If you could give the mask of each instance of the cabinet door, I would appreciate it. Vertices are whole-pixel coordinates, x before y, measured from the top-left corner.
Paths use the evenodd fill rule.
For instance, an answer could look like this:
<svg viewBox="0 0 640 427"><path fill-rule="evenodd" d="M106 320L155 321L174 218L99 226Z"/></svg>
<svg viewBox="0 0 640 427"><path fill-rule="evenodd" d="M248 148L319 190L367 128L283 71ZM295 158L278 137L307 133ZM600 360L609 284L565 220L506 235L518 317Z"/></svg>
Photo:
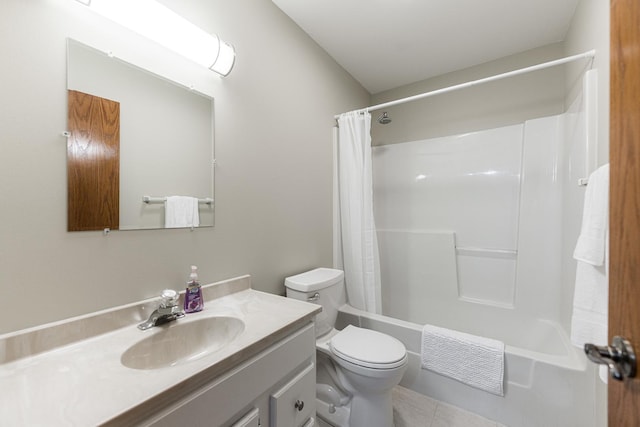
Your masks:
<svg viewBox="0 0 640 427"><path fill-rule="evenodd" d="M270 396L270 413L271 427L299 427L307 424L314 413L315 405L315 365L312 363L281 388Z"/></svg>
<svg viewBox="0 0 640 427"><path fill-rule="evenodd" d="M311 361L315 354L315 337L313 324L308 324L252 358L185 396L179 396L163 408L159 405L152 416L143 421L133 422L121 422L117 425L136 425L140 424L157 427L191 426L189 427L231 426L240 416L244 417L249 407L259 408L261 414L260 425L264 427L269 426L268 414L271 391L288 379L301 372L299 367L313 365ZM315 395L315 369L311 368L312 383L310 389L311 396ZM302 424L284 423L280 427L296 427ZM309 405L315 410L315 400Z"/></svg>

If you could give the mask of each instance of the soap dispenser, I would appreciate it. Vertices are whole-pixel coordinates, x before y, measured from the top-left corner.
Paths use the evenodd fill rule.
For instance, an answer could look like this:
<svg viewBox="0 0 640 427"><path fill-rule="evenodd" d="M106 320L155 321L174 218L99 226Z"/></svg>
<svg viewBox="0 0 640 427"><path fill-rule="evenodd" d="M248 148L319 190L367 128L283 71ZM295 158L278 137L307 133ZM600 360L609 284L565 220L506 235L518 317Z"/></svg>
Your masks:
<svg viewBox="0 0 640 427"><path fill-rule="evenodd" d="M197 270L197 266L191 266L191 272L189 280L187 284L184 301L184 311L187 313L192 313L200 311L204 308L204 303L201 286L198 280Z"/></svg>

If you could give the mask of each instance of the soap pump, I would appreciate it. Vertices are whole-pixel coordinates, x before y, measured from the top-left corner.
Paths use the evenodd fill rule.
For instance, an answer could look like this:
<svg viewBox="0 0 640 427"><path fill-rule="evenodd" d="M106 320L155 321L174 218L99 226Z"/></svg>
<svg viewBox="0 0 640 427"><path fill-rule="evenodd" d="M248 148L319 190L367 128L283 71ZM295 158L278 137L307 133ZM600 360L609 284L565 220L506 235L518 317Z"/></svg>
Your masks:
<svg viewBox="0 0 640 427"><path fill-rule="evenodd" d="M201 311L204 307L204 303L201 286L198 280L197 270L197 266L191 266L191 272L189 280L187 284L184 301L184 311L187 313L191 313Z"/></svg>

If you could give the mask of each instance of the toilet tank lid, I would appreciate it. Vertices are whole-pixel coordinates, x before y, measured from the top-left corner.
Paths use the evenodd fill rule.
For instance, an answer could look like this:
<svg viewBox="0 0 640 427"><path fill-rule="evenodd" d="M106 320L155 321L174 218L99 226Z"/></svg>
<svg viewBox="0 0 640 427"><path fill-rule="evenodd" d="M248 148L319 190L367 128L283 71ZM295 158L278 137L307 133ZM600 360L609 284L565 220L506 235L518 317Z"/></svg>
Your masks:
<svg viewBox="0 0 640 427"><path fill-rule="evenodd" d="M285 287L302 292L309 292L322 289L338 283L343 280L344 272L340 270L327 268L318 268L313 270L289 277L285 278Z"/></svg>

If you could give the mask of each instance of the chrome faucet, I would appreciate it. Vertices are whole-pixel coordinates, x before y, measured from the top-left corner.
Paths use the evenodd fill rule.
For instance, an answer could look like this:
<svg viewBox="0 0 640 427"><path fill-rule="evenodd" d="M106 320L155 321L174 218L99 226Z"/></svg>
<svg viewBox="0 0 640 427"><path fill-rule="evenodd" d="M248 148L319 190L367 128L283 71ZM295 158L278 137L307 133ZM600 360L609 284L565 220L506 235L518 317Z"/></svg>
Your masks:
<svg viewBox="0 0 640 427"><path fill-rule="evenodd" d="M152 312L148 320L138 325L139 329L144 330L170 322L184 316L184 312L180 310L178 302L179 296L177 291L168 289L162 292L160 304L157 309Z"/></svg>

